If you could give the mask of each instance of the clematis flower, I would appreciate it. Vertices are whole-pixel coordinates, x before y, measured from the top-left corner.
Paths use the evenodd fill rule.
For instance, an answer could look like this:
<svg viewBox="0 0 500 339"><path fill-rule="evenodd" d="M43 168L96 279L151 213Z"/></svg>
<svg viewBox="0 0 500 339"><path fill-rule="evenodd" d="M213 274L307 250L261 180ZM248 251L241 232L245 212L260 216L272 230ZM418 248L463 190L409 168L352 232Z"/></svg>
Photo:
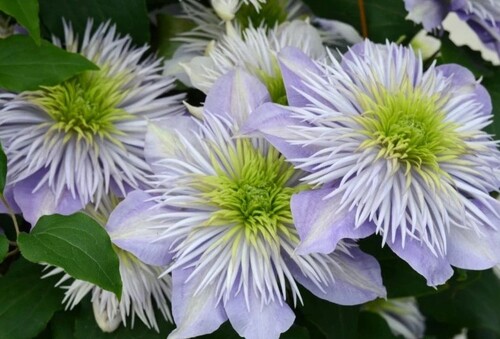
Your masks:
<svg viewBox="0 0 500 339"><path fill-rule="evenodd" d="M114 293L105 290L87 281L76 280L65 273L56 285L66 290L63 302L69 310L77 305L90 293L95 319L99 327L105 332L113 332L122 324L126 327L128 322L132 328L137 317L148 327L159 331L155 311L159 310L164 319L171 322L172 320L169 308L169 302L171 298L171 277L166 275L161 278L157 278L165 268L159 266L145 264L132 254L121 247L121 240L124 235L133 232L139 221L128 217L135 208L126 202L119 203L121 199L111 195L105 196L97 209L93 206L88 206L86 212L90 215L104 227L110 236L115 251L118 257L120 274L123 286L120 301ZM64 272L60 267L52 268L44 277L60 274ZM129 194L133 198L143 198L145 193L138 191L134 191Z"/></svg>
<svg viewBox="0 0 500 339"><path fill-rule="evenodd" d="M418 23L422 23L425 29L429 31L441 26L442 22L450 12L454 12L472 28L487 47L496 51L500 54L500 2L493 0L405 0L405 6L409 13L408 18Z"/></svg>
<svg viewBox="0 0 500 339"><path fill-rule="evenodd" d="M383 300L377 300L369 303L363 306L363 309L381 315L387 323L394 336L401 336L407 339L416 339L424 337L425 329L425 318L419 310L417 300L413 297L409 297L407 298L403 298Z"/></svg>
<svg viewBox="0 0 500 339"><path fill-rule="evenodd" d="M109 23L102 24L94 32L89 21L80 46L70 26L65 25L65 48L69 51L82 54L100 67L98 71L86 71L58 85L44 87L38 90L12 94L0 111L0 139L8 159L8 182L13 188L14 196L26 219L33 224L44 214L70 214L93 202L98 205L102 197L113 189L123 194L130 188L137 188L145 184L149 169L143 154L143 149L147 120L182 113L181 96L170 96L166 95L173 87L173 78L161 75L161 61L151 57L143 58L148 47L136 48L131 46L131 37L120 37ZM57 45L62 45L60 41L54 40Z"/></svg>
<svg viewBox="0 0 500 339"><path fill-rule="evenodd" d="M489 192L498 190L500 161L497 142L481 130L492 122L491 98L469 71L458 65L432 66L424 71L422 61L411 49L393 44L377 45L367 41L357 45L338 62L331 56L328 64L315 63L295 48L281 51L280 60L290 107L267 104L260 106L241 132L251 135L263 135L300 169L309 172L302 180L314 188L294 195L291 202L293 216L301 239L298 253L329 253L336 248L337 241L347 236L361 238L377 233L382 235L382 245L388 244L392 250L426 278L429 286L443 284L453 273L451 266L467 269L487 269L500 262L499 202L489 196Z"/></svg>
<svg viewBox="0 0 500 339"><path fill-rule="evenodd" d="M166 273L171 273L173 281L172 303L173 315L177 328L168 338L188 338L212 332L228 319L239 334L247 338L277 338L293 324L295 316L287 301L290 297L294 304L301 300L299 283L318 297L344 305L358 304L386 294L381 282L380 268L375 259L359 250L355 243L348 241L340 242L335 251L329 254L298 255L295 251L299 238L293 223L290 208L290 197L305 188L300 181L302 172L294 169L278 152L263 139L238 138L238 128L254 109L270 99L268 91L259 80L238 68L219 79L207 96L203 121L190 117L174 117L150 125L146 146L148 158L155 172L153 189L149 192L156 205L155 209L141 208L145 201L128 196L125 200L136 207L143 231L123 240L128 242L127 249L146 262L153 261L170 265ZM152 232L160 232L158 239L148 248L138 243L139 239L150 237Z"/></svg>
<svg viewBox="0 0 500 339"><path fill-rule="evenodd" d="M224 74L238 67L243 68L260 79L266 85L274 102L281 102L286 99L286 95L281 74L276 55L283 47L293 46L298 48L314 59L320 59L326 57L326 51L319 34L311 25L303 21L296 20L284 24L269 31L264 28L249 28L240 33L232 26L228 24L228 31L206 56L196 57L184 66L193 86L207 93L216 81Z"/></svg>
<svg viewBox="0 0 500 339"><path fill-rule="evenodd" d="M186 0L181 2L184 13L183 18L190 20L195 24L195 28L180 35L173 40L180 42L181 46L175 52L172 59L165 62L165 74L174 75L189 86L192 86L184 71L179 67L179 63L187 63L196 57L209 55L213 49L224 37L227 32L225 28L229 23L243 40L241 33L247 28L257 27L265 31L274 29L278 26L294 20L299 20L311 24L317 32L311 34L315 40L318 34L324 45L336 48L360 42L361 38L358 32L351 26L341 22L314 17L299 0L283 0L251 1L230 0L212 1L213 9L205 6L197 1L191 0ZM309 36L300 34L300 38L309 41ZM290 41L296 42L293 46L297 46L297 38ZM221 18L226 22L226 26L221 22Z"/></svg>

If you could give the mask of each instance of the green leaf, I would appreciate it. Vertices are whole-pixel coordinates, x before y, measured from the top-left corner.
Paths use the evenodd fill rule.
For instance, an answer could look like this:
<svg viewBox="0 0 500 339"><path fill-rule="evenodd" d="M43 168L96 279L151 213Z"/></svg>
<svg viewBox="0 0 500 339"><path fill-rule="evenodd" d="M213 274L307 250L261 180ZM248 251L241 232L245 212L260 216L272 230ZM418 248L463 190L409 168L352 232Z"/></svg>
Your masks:
<svg viewBox="0 0 500 339"><path fill-rule="evenodd" d="M97 325L94 317L90 298L84 298L80 304L80 311L76 318L73 339L89 339L87 338L97 339L165 339L168 334L174 329L174 325L167 322L159 312L157 312L156 317L160 331L156 332L154 329L150 329L143 324L141 320L136 317L133 329L131 327L130 329L131 323L127 322L128 327L121 326L115 331L111 333L104 333Z"/></svg>
<svg viewBox="0 0 500 339"><path fill-rule="evenodd" d="M7 254L8 253L9 245L9 241L7 237L3 234L0 234L0 262L2 262Z"/></svg>
<svg viewBox="0 0 500 339"><path fill-rule="evenodd" d="M73 26L73 30L82 38L87 22L87 18L93 18L95 27L98 24L109 20L117 26L117 32L123 35L128 34L131 36L136 44L141 44L148 43L150 38L149 27L149 20L145 2L144 0L46 0L40 0L40 11L42 22L48 29L50 33L60 37L64 37L62 17Z"/></svg>
<svg viewBox="0 0 500 339"><path fill-rule="evenodd" d="M491 270L478 273L472 272L467 273L472 277L468 277L466 281L457 281L453 283L447 291L433 296L423 297L418 300L420 309L427 318L432 318L439 322L472 329L484 329L495 332L500 337L500 281Z"/></svg>
<svg viewBox="0 0 500 339"><path fill-rule="evenodd" d="M317 297L313 295L308 291L301 289L301 294L303 298L304 304L303 306L298 308L307 322L316 326L325 338L330 339L340 339L357 338L357 334L359 307L357 306L340 306Z"/></svg>
<svg viewBox="0 0 500 339"><path fill-rule="evenodd" d="M41 274L42 266L30 263L21 258L12 264L7 274L0 278L0 317L0 338L18 339L31 338L35 336L43 330L56 311L62 308L62 301L64 290L54 287L58 280L56 277L41 279Z"/></svg>
<svg viewBox="0 0 500 339"><path fill-rule="evenodd" d="M37 45L41 45L40 30L38 11L39 12L38 0L0 0L0 10L13 17L17 20L17 22L26 28Z"/></svg>
<svg viewBox="0 0 500 339"><path fill-rule="evenodd" d="M386 321L380 316L376 314L368 312L360 312L359 318L358 331L358 338L382 338L386 339L397 338L397 337L393 335Z"/></svg>
<svg viewBox="0 0 500 339"><path fill-rule="evenodd" d="M18 238L18 242L21 253L25 258L33 262L41 262L51 264L63 268L68 274L77 279L88 281L114 293L120 298L122 286L119 270L119 262L107 232L98 223L88 216L81 213L77 213L69 216L55 215L42 217L30 233L21 233Z"/></svg>
<svg viewBox="0 0 500 339"><path fill-rule="evenodd" d="M0 194L4 194L3 193L5 187L7 174L7 159L5 154L1 145L0 146Z"/></svg>
<svg viewBox="0 0 500 339"><path fill-rule="evenodd" d="M73 338L74 328L75 322L75 318L79 313L73 309L72 311L67 310L58 312L57 311L49 323L51 338L54 339L64 339Z"/></svg>
<svg viewBox="0 0 500 339"><path fill-rule="evenodd" d="M420 27L405 19L407 15L403 0L364 0L365 10L367 22L368 36L372 41L384 43L388 39L392 41L398 41L402 35L408 38L413 37L420 29ZM358 5L358 0L340 0L330 1L310 0L305 1L315 14L321 17L333 19L348 23L356 28L361 33L361 28L360 11Z"/></svg>
<svg viewBox="0 0 500 339"><path fill-rule="evenodd" d="M94 64L82 56L77 54L71 53L61 49L43 40L41 46L37 46L30 38L26 36L16 35L0 41L0 87L7 90L16 91L34 90L43 85L55 85L81 72L88 70L94 70L99 69Z"/></svg>

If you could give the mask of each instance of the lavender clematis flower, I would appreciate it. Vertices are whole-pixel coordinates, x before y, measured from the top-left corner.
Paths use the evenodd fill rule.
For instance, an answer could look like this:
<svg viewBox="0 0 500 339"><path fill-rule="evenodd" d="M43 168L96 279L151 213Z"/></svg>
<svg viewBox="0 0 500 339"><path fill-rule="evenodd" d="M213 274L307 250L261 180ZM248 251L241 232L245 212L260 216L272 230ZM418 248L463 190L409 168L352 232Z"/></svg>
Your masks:
<svg viewBox="0 0 500 339"><path fill-rule="evenodd" d="M109 235L119 260L119 269L123 286L121 298L117 298L115 294L86 281L72 279L68 274L64 274L56 285L66 290L63 302L68 310L78 305L90 292L95 319L99 327L105 332L113 332L121 325L133 327L137 317L148 327L159 331L158 324L155 314L158 308L164 320L172 321L169 305L171 297L172 280L170 276L158 277L165 268L154 263L146 264L137 257L123 248L129 244L122 239L136 233L137 225L144 222L141 218L141 213L145 213L154 203L145 201L146 193L139 191L134 191L129 194L130 200L120 202L120 199L112 195L103 197L102 201L98 208L94 206L87 206L85 212L90 215L104 227ZM157 252L155 246L148 246L150 241L158 236L158 232L153 232L143 234L135 239L135 245L143 248L141 255L147 257ZM44 277L60 274L64 272L60 267L52 268ZM139 204L135 204L139 200L143 201ZM130 201L135 202L131 206Z"/></svg>
<svg viewBox="0 0 500 339"><path fill-rule="evenodd" d="M119 37L109 22L94 30L91 20L87 26L81 46L69 25L65 25L64 47L69 51L81 54L101 67L96 71L86 71L57 85L17 94L3 94L0 112L0 138L8 160L8 183L13 189L13 195L26 219L34 225L41 215L57 213L62 214L71 214L92 202L99 204L100 198L113 190L123 195L129 189L144 187L150 169L144 158L143 150L147 120L179 114L183 111L181 101L182 95L170 96L166 95L174 86L174 79L161 75L161 61L150 57L144 58L147 47L137 48L131 46L131 37ZM54 44L61 46L61 42L56 39Z"/></svg>
<svg viewBox="0 0 500 339"><path fill-rule="evenodd" d="M329 64L314 63L297 49L287 49L279 55L291 108L268 103L260 107L242 129L242 133L264 136L279 149L299 168L309 172L302 180L316 189L296 193L292 199L292 213L302 241L297 253L331 252L344 237L365 237L374 232L382 235L382 244L388 243L392 250L426 278L430 286L442 284L453 274L452 266L468 269L486 269L500 262L499 202L489 196L489 192L498 190L499 182L500 155L493 140L482 129L491 123L491 101L488 94L467 69L457 65L432 66L424 72L422 61L410 49L393 44L379 45L367 41L357 45L338 62L331 56Z"/></svg>
<svg viewBox="0 0 500 339"><path fill-rule="evenodd" d="M487 47L496 51L500 56L500 2L493 0L405 0L405 4L406 8L409 12L408 18L418 23L422 23L425 29L429 31L441 26L442 22L449 12L454 12L472 28Z"/></svg>
<svg viewBox="0 0 500 339"><path fill-rule="evenodd" d="M320 298L346 305L359 304L386 294L380 278L380 267L374 258L361 252L352 241L340 241L335 251L329 254L313 254L299 255L294 251L300 240L293 224L290 208L290 195L305 189L300 180L303 173L294 169L275 148L261 138L238 138L238 129L253 110L271 99L267 90L260 81L239 68L225 75L215 83L206 100L203 122L189 116L166 119L161 123L151 124L147 137L146 154L155 172L153 189L149 192L158 209L148 210L150 228L143 231L158 231L162 234L154 244L162 245L164 251L146 259L141 253L143 247L136 244L133 235L126 249L144 260L162 259L170 267L165 273L172 273L173 285L172 313L177 327L168 338L188 338L212 332L228 319L239 334L246 338L277 338L293 324L295 316L287 301L289 295L294 303L301 300L298 284L302 285Z"/></svg>

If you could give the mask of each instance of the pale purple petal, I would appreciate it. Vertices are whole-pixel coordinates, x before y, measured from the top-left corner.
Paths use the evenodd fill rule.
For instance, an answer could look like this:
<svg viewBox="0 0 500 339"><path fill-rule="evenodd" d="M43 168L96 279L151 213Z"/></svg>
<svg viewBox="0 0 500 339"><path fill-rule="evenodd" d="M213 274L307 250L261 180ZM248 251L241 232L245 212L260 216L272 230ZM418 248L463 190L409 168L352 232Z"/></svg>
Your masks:
<svg viewBox="0 0 500 339"><path fill-rule="evenodd" d="M310 156L315 153L318 149L314 147L298 146L292 144L284 140L293 137L290 131L290 126L306 126L307 124L291 117L291 113L285 107L270 103L265 103L252 113L252 115L240 130L241 134L253 136L263 136L288 159L301 158Z"/></svg>
<svg viewBox="0 0 500 339"><path fill-rule="evenodd" d="M177 269L172 272L172 280L173 284L172 293L172 309L173 317L177 327L167 338L171 339L190 338L214 332L227 320L227 316L223 309L222 304L217 302L216 293L215 288L206 288L198 293L195 293L199 285L199 281L204 276L198 276L199 279L194 279L187 281L194 269Z"/></svg>
<svg viewBox="0 0 500 339"><path fill-rule="evenodd" d="M234 119L237 126L241 127L251 113L258 107L264 103L271 101L269 93L263 83L253 76L239 68L224 75L215 82L207 96L204 107L204 111L225 118L230 118Z"/></svg>
<svg viewBox="0 0 500 339"><path fill-rule="evenodd" d="M190 135L200 129L193 117L184 116L176 116L159 120L152 121L148 125L145 141L145 158L155 174L162 174L162 167L157 165L158 161L168 158L178 158L186 160L190 157L190 154L179 140L180 136L182 136L189 140L194 148L200 147L198 140Z"/></svg>
<svg viewBox="0 0 500 339"><path fill-rule="evenodd" d="M435 28L439 27L446 16L450 10L450 5L446 1L440 0L405 0L405 8L409 13L407 18L417 23L422 23L423 27L428 31L430 31Z"/></svg>
<svg viewBox="0 0 500 339"><path fill-rule="evenodd" d="M155 203L150 201L151 195L141 191L133 191L113 210L106 225L107 230L113 243L119 247L133 254L143 262L151 265L162 266L166 265L170 262L173 255L169 252L170 244L168 241L157 241L161 232L157 229L151 228L157 225L149 219L156 213L166 212L157 208L153 209Z"/></svg>
<svg viewBox="0 0 500 339"><path fill-rule="evenodd" d="M248 306L242 291L228 300L225 305L225 309L230 322L233 327L239 335L247 339L278 339L282 333L288 330L293 324L295 318L295 314L285 302L277 299L266 304L261 301L254 293L250 292L248 296Z"/></svg>
<svg viewBox="0 0 500 339"><path fill-rule="evenodd" d="M18 205L23 215L24 219L34 226L40 217L53 214L70 215L79 211L85 207L77 196L73 196L69 190L63 190L58 201L54 192L46 185L41 186L38 190L34 191L39 182L40 176L38 172L33 175L19 182L14 185L14 198Z"/></svg>
<svg viewBox="0 0 500 339"><path fill-rule="evenodd" d="M382 281L380 266L375 258L354 247L349 248L350 256L342 252L337 252L332 255L336 265L330 263L328 266L334 280L330 280L328 286L323 286L320 288L304 275L296 265L291 265L293 275L298 282L318 297L342 305L355 305L376 299L377 297L386 298L386 291ZM328 277L328 271L324 274Z"/></svg>
<svg viewBox="0 0 500 339"><path fill-rule="evenodd" d="M295 225L299 234L301 241L297 249L297 253L302 254L315 253L330 253L334 251L339 241L346 238L351 239L358 239L367 237L375 232L375 226L368 222L364 223L355 229L355 210L351 211L339 211L340 201L341 197L333 197L325 200L324 197L332 191L332 188L326 188L301 192L292 196L291 203L291 209Z"/></svg>
<svg viewBox="0 0 500 339"><path fill-rule="evenodd" d="M436 67L436 70L443 74L445 77L449 78L456 87L461 88L466 92L474 92L476 100L484 106L482 111L484 115L490 115L492 111L492 103L490 95L487 91L482 85L478 83L474 76L472 72L462 66L455 64L447 64Z"/></svg>
<svg viewBox="0 0 500 339"><path fill-rule="evenodd" d="M450 264L456 267L471 270L479 270L488 269L496 265L500 264L500 219L478 202L474 202L478 207L494 224L497 229L487 226L482 227L480 235L471 230L456 228L451 229L447 239L448 243L448 247L446 256Z"/></svg>
<svg viewBox="0 0 500 339"><path fill-rule="evenodd" d="M428 286L435 286L443 284L453 275L453 270L450 265L447 258L433 254L429 248L424 244L410 237L406 237L404 249L402 246L402 242L399 233L396 237L394 242L388 239L388 245L399 257L407 262L413 269L426 278Z"/></svg>
<svg viewBox="0 0 500 339"><path fill-rule="evenodd" d="M295 107L305 107L312 103L305 95L306 94L322 102L326 102L317 93L304 84L303 79L312 75L322 76L322 73L316 64L304 53L298 49L293 47L286 47L279 52L278 57L287 95L288 105Z"/></svg>

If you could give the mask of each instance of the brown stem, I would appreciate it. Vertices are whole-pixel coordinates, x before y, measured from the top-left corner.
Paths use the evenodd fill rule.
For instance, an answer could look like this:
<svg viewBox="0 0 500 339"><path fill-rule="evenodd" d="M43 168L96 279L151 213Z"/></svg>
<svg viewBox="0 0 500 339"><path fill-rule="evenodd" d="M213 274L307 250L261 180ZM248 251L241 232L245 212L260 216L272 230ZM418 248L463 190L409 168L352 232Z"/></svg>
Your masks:
<svg viewBox="0 0 500 339"><path fill-rule="evenodd" d="M368 27L367 23L366 14L364 3L364 0L358 0L358 5L360 13L361 29L362 36L365 38L368 38Z"/></svg>

